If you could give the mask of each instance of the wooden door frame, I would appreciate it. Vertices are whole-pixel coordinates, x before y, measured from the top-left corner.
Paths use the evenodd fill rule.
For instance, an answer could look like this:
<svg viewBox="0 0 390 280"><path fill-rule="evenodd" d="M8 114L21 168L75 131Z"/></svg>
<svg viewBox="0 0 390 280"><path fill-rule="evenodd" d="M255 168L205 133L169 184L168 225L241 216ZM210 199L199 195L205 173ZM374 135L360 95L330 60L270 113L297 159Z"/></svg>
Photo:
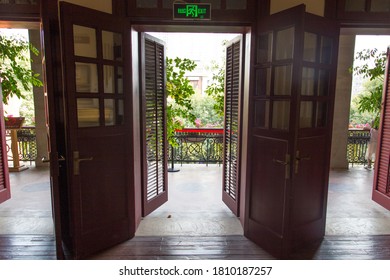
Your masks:
<svg viewBox="0 0 390 280"><path fill-rule="evenodd" d="M245 161L247 153L246 147L243 143L247 143L247 132L243 130L248 126L249 116L244 112L248 112L249 104L249 93L251 89L250 75L251 61L251 54L254 49L252 35L253 26L228 26L221 24L217 24L210 26L204 24L195 26L189 24L187 25L178 23L162 25L156 25L155 22L148 24L143 23L139 24L136 23L132 25L133 49L139 48L134 46L138 37L138 33L145 32L172 32L201 33L234 33L241 34L244 42L242 52L243 52L242 63L242 76L244 77L241 82L241 94L242 102L239 113L240 125L239 131L241 131L239 152L241 156L239 168L239 174L240 193L238 202L240 206L239 211L239 216L241 224L244 228L244 219L246 199L246 182L247 174L246 169L247 165ZM140 224L142 217L142 184L135 184L135 202L136 208L135 212L136 218L136 228ZM141 104L141 98L139 94L139 86L136 85L139 80L139 75L133 74L133 104ZM141 148L144 144L139 133L135 131L135 135L139 135L134 139L134 144ZM139 117L141 112L135 112L134 121L134 127L139 127L142 125ZM140 72L140 62L135 56L133 52L133 69L138 69ZM142 161L138 151L135 159L139 159ZM140 169L135 172L141 174ZM141 53L139 49L137 54Z"/></svg>

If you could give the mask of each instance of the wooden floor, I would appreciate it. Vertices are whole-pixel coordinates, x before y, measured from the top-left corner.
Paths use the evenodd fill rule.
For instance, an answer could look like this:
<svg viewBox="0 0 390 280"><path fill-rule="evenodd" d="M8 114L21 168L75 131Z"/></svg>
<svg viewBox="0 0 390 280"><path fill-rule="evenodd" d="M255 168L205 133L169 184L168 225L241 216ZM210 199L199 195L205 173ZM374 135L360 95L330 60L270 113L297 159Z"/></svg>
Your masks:
<svg viewBox="0 0 390 280"><path fill-rule="evenodd" d="M106 260L111 259L116 260L127 259L154 260L163 259L167 260L192 259L198 260L211 259L275 259L243 236L194 237L186 236L171 236L169 237L137 237L93 256L89 259L100 260ZM385 260L390 260L390 235L376 235L374 236L326 236L321 243L293 255L292 259L342 260L370 260L374 259ZM0 260L56 260L54 237L49 235L0 235Z"/></svg>

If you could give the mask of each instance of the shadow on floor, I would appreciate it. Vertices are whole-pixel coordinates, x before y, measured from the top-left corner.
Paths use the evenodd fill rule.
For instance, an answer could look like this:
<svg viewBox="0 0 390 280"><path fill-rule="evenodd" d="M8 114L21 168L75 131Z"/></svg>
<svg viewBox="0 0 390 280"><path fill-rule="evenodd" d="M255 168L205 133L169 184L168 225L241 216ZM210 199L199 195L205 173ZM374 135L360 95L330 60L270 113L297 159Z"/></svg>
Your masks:
<svg viewBox="0 0 390 280"><path fill-rule="evenodd" d="M136 234L138 236L145 236L156 235L161 236L184 235L206 236L219 235L241 235L243 231L240 222L222 202L222 166L214 165L182 165L178 173L169 173L169 201L154 212L143 219ZM342 171L331 171L329 188L326 235L377 235L390 234L390 212L371 200L372 184L374 171L368 171L358 166ZM53 226L51 212L51 199L49 181L49 169L31 167L24 172L10 174L12 198L0 205L0 234L53 234Z"/></svg>

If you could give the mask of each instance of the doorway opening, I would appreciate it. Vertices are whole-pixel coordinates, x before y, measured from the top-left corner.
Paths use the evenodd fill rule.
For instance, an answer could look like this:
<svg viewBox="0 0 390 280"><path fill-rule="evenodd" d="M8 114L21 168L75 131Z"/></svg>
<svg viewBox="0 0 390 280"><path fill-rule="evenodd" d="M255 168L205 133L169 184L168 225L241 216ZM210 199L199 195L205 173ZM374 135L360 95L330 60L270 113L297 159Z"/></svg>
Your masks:
<svg viewBox="0 0 390 280"><path fill-rule="evenodd" d="M44 102L45 98L44 87L33 87L29 90L21 91L25 98L19 99L15 97L8 100L8 105L4 106L6 121L17 119L23 120L21 127L15 128L6 126L6 137L8 164L9 170L11 198L0 204L0 234L6 234L53 235L54 229L52 214L52 206L48 163L44 163L41 159L47 156L47 134ZM17 38L30 43L39 50L41 41L39 28L38 24L29 24L25 26L18 25L16 29L11 22L0 22L0 34L7 38ZM26 67L39 74L39 78L43 83L41 52L37 57L26 53L26 57L31 56L32 62L25 61Z"/></svg>
<svg viewBox="0 0 390 280"><path fill-rule="evenodd" d="M373 59L361 60L356 59L358 52L377 49L377 53L385 52L389 41L388 30L352 29L342 29L340 40L338 78L337 90L336 88L334 139L338 139L332 147L332 167L335 169L331 171L329 189L327 215L327 222L326 235L373 235L390 234L390 212L372 200L372 194L375 169L367 169L367 148L371 133L363 128L370 125L375 116L367 112L359 113L358 107L361 96L370 96L370 86L374 83L367 77L351 73L347 70L353 66L367 64L369 68L373 66ZM339 140L345 138L345 145ZM340 130L337 126L345 126Z"/></svg>
<svg viewBox="0 0 390 280"><path fill-rule="evenodd" d="M226 44L241 34L215 33L168 33L152 32L148 34L166 42L166 57L175 60L176 58L192 60L196 65L195 69L186 72L184 76L193 89L193 94L190 99L192 108L189 112L195 116L195 121L176 116L181 125L176 131L174 138L176 145L173 149L170 144L168 178L169 200L150 214L143 218L136 233L137 236L158 235L193 235L197 236L226 235L243 235L243 230L238 217L222 202L223 176L224 167L223 158L223 134L225 117L218 112L218 108L223 108L223 99L218 101L209 94L211 88L222 87L222 96L225 95L224 84L226 61ZM168 105L176 106L173 100L168 96Z"/></svg>

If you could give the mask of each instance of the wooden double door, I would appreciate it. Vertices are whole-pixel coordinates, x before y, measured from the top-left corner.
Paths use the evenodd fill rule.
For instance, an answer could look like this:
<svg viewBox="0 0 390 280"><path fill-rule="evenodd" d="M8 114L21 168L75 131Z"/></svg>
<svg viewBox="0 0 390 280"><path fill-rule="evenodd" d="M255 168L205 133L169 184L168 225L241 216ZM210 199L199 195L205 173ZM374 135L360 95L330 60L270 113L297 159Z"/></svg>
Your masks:
<svg viewBox="0 0 390 280"><path fill-rule="evenodd" d="M303 5L270 16L259 21L257 26L255 60L253 69L254 87L250 94L250 121L248 135L248 158L247 205L245 221L245 235L277 257L287 258L291 252L311 242L320 240L325 234L326 210L327 203L334 93L335 89L338 40L338 27L334 22L305 12Z"/></svg>
<svg viewBox="0 0 390 280"><path fill-rule="evenodd" d="M61 27L64 91L62 95L56 97L63 105L66 154L65 172L59 172L59 181L67 181L66 190L55 192L56 227L62 229L57 232L57 243L64 245L72 258L86 258L93 253L134 237L139 214L138 198L143 197L143 215L147 214L167 200L165 123L164 74L164 47L162 43L143 35L137 39L137 48L134 44L130 23L125 19L61 2ZM224 201L238 214L238 207L243 207L245 235L278 257L287 257L293 249L307 242L320 239L324 235L335 76L338 41L338 28L331 22L305 12L304 5L259 20L253 37L255 49L250 50L253 63L246 78L239 75L242 41L234 41L227 47L227 55L233 68L227 71L227 118L225 122ZM235 111L241 108L241 79L250 79L251 88L245 97L247 106L238 115ZM140 51L140 68L133 67L132 52ZM139 128L142 134L138 143L133 139ZM240 139L241 127L246 127L246 138ZM142 176L143 191L139 189L137 176ZM239 167L241 152L246 155L242 160L243 168ZM134 84L134 77L140 77L140 86ZM136 149L142 149L142 157L137 157ZM241 126L243 114L246 124ZM245 193L245 197L239 198L239 193ZM142 93L138 98L133 92ZM239 189L239 182L246 192ZM137 173L141 166L144 171ZM54 182L53 189L58 189Z"/></svg>

